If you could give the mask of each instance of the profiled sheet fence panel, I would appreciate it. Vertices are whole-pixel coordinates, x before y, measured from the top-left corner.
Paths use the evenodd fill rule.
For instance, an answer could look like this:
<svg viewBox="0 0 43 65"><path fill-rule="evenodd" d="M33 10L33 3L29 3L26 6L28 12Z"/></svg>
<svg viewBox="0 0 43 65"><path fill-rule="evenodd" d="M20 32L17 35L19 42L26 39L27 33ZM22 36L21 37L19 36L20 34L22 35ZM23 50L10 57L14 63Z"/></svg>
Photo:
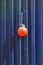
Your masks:
<svg viewBox="0 0 43 65"><path fill-rule="evenodd" d="M0 0L0 65L43 65L43 1L41 0ZM28 31L28 35L24 37L19 37L17 34L17 30L19 25L23 23L24 25L25 23L26 28L27 26ZM22 15L23 13L23 17Z"/></svg>

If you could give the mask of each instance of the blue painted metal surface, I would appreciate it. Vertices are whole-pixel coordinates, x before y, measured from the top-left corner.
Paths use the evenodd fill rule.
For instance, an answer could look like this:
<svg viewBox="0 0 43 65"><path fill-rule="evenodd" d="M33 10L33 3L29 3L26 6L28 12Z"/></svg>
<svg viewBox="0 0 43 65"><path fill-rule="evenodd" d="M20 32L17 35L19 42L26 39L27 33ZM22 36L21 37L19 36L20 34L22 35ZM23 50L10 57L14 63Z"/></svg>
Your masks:
<svg viewBox="0 0 43 65"><path fill-rule="evenodd" d="M32 34L31 38L32 37L31 41L32 41L31 48L32 52L31 50L31 62L32 60L31 65L35 65L36 64L35 61L35 53L36 55L35 50L35 0L31 0L31 23L32 29L31 27L32 31L31 29Z"/></svg>
<svg viewBox="0 0 43 65"><path fill-rule="evenodd" d="M41 0L0 0L0 65L43 65L43 1ZM28 30L28 35L27 36L22 38L17 35L17 30L18 26L22 23L24 23ZM23 17L22 15L23 12Z"/></svg>

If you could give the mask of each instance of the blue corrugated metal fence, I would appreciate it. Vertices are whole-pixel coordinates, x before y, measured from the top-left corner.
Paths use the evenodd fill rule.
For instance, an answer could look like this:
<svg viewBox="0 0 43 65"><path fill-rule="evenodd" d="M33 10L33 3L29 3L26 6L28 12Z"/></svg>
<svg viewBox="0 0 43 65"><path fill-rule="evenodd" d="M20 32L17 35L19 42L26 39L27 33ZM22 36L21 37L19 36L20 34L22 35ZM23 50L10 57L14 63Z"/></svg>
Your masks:
<svg viewBox="0 0 43 65"><path fill-rule="evenodd" d="M43 0L0 0L0 65L43 65ZM17 31L18 27L21 23L24 23L26 26L28 30L28 35L26 37L22 37L22 38L17 35ZM22 14L23 12L23 21L21 20L22 16L21 17Z"/></svg>

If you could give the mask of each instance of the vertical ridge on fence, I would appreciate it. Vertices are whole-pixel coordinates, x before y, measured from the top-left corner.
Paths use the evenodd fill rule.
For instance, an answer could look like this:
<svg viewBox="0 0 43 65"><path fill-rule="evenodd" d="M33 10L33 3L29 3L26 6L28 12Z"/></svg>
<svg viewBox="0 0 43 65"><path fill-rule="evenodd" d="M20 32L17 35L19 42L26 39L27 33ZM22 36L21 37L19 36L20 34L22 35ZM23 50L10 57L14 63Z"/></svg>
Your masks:
<svg viewBox="0 0 43 65"><path fill-rule="evenodd" d="M6 37L6 0L3 1L3 0L2 1L2 57L3 57L2 61L3 59L2 64L5 65L5 50L7 49L5 49Z"/></svg>
<svg viewBox="0 0 43 65"><path fill-rule="evenodd" d="M31 29L32 27L31 32L31 36L32 34L31 41L32 41L31 48L31 65L36 65L36 61L35 56L36 52L35 54L35 0L31 0Z"/></svg>
<svg viewBox="0 0 43 65"><path fill-rule="evenodd" d="M43 65L42 62L42 58L43 56L41 56L42 51L40 50L42 50L41 47L42 47L41 44L43 43L42 40L42 5L41 7L42 3L41 1L43 0L38 0L38 61L39 61L38 65ZM40 33L39 34L39 32L40 32Z"/></svg>
<svg viewBox="0 0 43 65"><path fill-rule="evenodd" d="M9 38L10 40L9 33L9 0L6 0L6 65L10 65L9 62L9 58L10 54L9 56L10 52L9 53L10 50L10 42Z"/></svg>
<svg viewBox="0 0 43 65"><path fill-rule="evenodd" d="M28 34L25 38L24 36L24 43L23 41L24 47L24 52L23 50L24 54L24 58L23 65L28 65L29 61L29 57L28 48L29 41L28 43L29 38L28 40ZM24 0L24 11L23 9L24 15L24 21L23 22L27 28L28 29L28 23L29 25L28 16L28 0ZM30 30L28 30L28 31L29 31Z"/></svg>
<svg viewBox="0 0 43 65"><path fill-rule="evenodd" d="M32 45L31 36L31 0L28 0L28 47L29 59L29 65L31 65L31 43Z"/></svg>
<svg viewBox="0 0 43 65"><path fill-rule="evenodd" d="M41 0L41 61L42 65L43 65L43 0Z"/></svg>
<svg viewBox="0 0 43 65"><path fill-rule="evenodd" d="M12 65L14 65L14 50L13 45L14 41L13 43L14 37L13 39L14 35L14 11L15 13L14 8L14 0L12 0L12 37L11 35L12 39L12 45L11 43L12 49Z"/></svg>
<svg viewBox="0 0 43 65"><path fill-rule="evenodd" d="M9 46L10 49L9 50L10 56L9 58L10 62L9 60L10 65L12 65L12 53L13 43L11 39L12 35L12 0L9 0L9 34L10 40L9 38L10 43L9 41L10 46L9 44L10 48Z"/></svg>
<svg viewBox="0 0 43 65"><path fill-rule="evenodd" d="M15 0L14 3L14 12L15 10L14 15L14 65L19 65L19 49L18 51L19 47L19 39L17 35L17 30L19 23L19 7L18 3L19 5L19 0Z"/></svg>
<svg viewBox="0 0 43 65"><path fill-rule="evenodd" d="M0 0L0 65L2 65L2 0Z"/></svg>
<svg viewBox="0 0 43 65"><path fill-rule="evenodd" d="M19 50L18 48L19 52L18 55L19 53L19 58L18 56L19 60L19 65L22 65L22 52L21 48L22 50L21 43L22 45L21 41L21 37L19 37ZM18 11L19 15L19 22L18 23L19 25L22 24L22 14L21 9L22 11L21 6L21 4L22 0L19 0L18 5L19 5L18 8L19 13Z"/></svg>
<svg viewBox="0 0 43 65"><path fill-rule="evenodd" d="M12 6L11 8L12 4L12 0L6 0L6 65L12 65L12 59L11 48L11 44L12 44L10 40L10 38L12 30L11 31L12 25Z"/></svg>
<svg viewBox="0 0 43 65"><path fill-rule="evenodd" d="M13 40L14 44L13 42L14 48L14 65L16 65L16 61L17 62L16 60L17 58L16 54L17 56L16 52L17 48L16 50L16 21L15 23L16 19L16 0L14 0L14 42Z"/></svg>
<svg viewBox="0 0 43 65"><path fill-rule="evenodd" d="M38 0L36 0L35 3L35 46L36 58L36 65L39 63L38 58Z"/></svg>

